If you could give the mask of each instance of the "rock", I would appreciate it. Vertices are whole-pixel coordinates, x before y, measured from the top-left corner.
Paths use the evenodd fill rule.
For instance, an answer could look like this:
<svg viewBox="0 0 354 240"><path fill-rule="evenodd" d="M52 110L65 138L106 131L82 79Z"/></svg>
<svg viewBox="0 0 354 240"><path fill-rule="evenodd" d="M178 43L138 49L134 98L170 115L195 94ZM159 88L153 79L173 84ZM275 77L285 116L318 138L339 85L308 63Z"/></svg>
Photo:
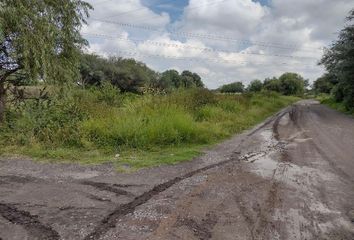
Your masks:
<svg viewBox="0 0 354 240"><path fill-rule="evenodd" d="M115 157L115 158L119 158L120 156L120 154L116 154Z"/></svg>

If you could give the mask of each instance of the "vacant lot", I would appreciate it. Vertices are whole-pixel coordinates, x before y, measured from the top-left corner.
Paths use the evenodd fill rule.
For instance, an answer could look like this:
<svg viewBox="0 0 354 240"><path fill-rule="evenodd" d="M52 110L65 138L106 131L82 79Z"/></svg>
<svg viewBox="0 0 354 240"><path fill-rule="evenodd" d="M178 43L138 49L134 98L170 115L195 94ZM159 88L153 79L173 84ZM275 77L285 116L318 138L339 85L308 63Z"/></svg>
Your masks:
<svg viewBox="0 0 354 240"><path fill-rule="evenodd" d="M200 158L173 166L165 166L137 171L129 174L117 173L112 165L90 166L81 166L74 164L42 164L26 160L0 160L0 238L7 239L121 239L127 240L144 239L236 239L244 240L265 239L315 239L350 240L354 238L353 215L354 203L353 186L353 151L354 122L352 118L310 101L304 101L286 109L254 129L233 138L209 150Z"/></svg>
<svg viewBox="0 0 354 240"><path fill-rule="evenodd" d="M147 94L143 95L117 94L117 89L108 85L100 89L92 88L87 90L73 89L66 89L56 92L52 89L50 100L27 100L19 106L12 107L8 116L6 125L0 129L0 153L7 156L16 154L29 156L34 158L61 161L87 163L97 163L112 162L121 170L135 169L163 164L172 164L193 158L199 154L202 148L218 142L253 126L296 100L296 97L283 96L273 93L245 94L233 94L227 95L217 94L204 89L196 89L176 91L170 94Z"/></svg>

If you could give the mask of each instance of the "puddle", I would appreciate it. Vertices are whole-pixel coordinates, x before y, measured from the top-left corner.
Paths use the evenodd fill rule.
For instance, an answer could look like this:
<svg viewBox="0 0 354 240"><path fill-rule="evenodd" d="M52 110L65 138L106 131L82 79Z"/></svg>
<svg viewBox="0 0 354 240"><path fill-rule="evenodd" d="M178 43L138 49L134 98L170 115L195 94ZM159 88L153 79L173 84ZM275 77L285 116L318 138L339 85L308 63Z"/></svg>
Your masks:
<svg viewBox="0 0 354 240"><path fill-rule="evenodd" d="M273 176L274 172L278 165L278 162L274 160L267 156L265 156L261 158L256 160L254 169L251 171L263 177L269 177Z"/></svg>
<svg viewBox="0 0 354 240"><path fill-rule="evenodd" d="M284 126L288 125L290 121L290 117L288 112L287 114L282 117L279 122L279 125Z"/></svg>

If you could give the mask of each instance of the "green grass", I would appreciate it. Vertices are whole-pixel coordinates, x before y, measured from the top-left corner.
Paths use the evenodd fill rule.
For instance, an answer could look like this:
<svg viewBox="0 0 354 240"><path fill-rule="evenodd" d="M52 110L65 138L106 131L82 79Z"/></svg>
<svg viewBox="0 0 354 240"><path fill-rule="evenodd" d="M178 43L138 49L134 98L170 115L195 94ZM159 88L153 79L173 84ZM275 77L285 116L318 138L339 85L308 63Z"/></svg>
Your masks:
<svg viewBox="0 0 354 240"><path fill-rule="evenodd" d="M141 96L125 94L117 94L115 89L107 85L102 89L93 89L89 90L73 89L67 90L66 95L54 96L50 103L27 102L19 108L12 108L6 115L6 125L0 128L0 154L4 156L19 155L25 155L42 161L59 162L73 162L85 164L99 164L107 162L112 162L120 170L128 171L165 164L174 164L191 159L199 155L207 147L224 140L253 126L299 98L293 97L287 97L272 93L233 95L216 94L206 90L191 90L177 91L167 95L145 95Z"/></svg>
<svg viewBox="0 0 354 240"><path fill-rule="evenodd" d="M350 115L354 115L354 112L352 111L347 110L345 106L342 102L336 102L330 95L326 94L322 94L316 97L316 99L320 101L320 103L325 105L336 110Z"/></svg>

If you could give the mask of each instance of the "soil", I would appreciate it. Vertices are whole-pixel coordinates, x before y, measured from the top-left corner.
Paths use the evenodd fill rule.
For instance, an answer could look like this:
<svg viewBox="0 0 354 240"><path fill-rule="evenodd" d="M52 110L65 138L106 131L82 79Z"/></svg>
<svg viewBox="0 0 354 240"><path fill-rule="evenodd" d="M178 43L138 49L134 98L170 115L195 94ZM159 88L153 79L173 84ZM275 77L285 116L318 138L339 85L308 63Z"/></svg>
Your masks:
<svg viewBox="0 0 354 240"><path fill-rule="evenodd" d="M125 174L116 172L111 164L95 166L82 166L74 164L52 164L35 162L28 159L0 159L0 239L120 239L128 240L143 239L158 240L173 239L272 240L319 240L354 240L354 119L319 104L315 101L305 100L285 109L258 126L208 150L202 156L191 161L173 166L163 166Z"/></svg>

